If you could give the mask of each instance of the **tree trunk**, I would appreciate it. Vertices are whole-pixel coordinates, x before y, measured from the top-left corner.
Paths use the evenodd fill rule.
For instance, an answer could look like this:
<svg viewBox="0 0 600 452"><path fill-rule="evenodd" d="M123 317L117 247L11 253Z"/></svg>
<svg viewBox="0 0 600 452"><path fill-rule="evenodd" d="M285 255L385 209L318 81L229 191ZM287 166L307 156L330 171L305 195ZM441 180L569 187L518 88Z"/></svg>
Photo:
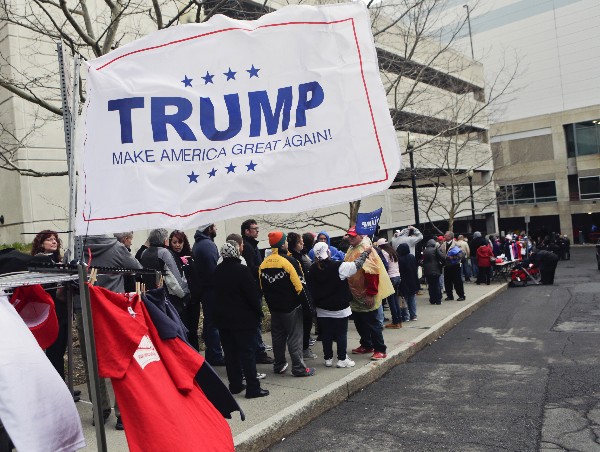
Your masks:
<svg viewBox="0 0 600 452"><path fill-rule="evenodd" d="M349 203L349 208L350 222L349 226L351 227L356 225L357 216L360 208L361 202L361 200L356 200L358 201L353 201Z"/></svg>

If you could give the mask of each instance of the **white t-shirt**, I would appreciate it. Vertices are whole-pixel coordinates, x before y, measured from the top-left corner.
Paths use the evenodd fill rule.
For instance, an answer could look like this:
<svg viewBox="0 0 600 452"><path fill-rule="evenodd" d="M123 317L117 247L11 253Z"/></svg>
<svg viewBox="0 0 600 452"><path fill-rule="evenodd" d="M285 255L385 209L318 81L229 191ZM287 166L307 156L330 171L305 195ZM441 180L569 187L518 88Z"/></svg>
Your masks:
<svg viewBox="0 0 600 452"><path fill-rule="evenodd" d="M86 447L80 419L72 397L65 383L54 368L21 318L0 289L0 418L17 450L41 452L73 451Z"/></svg>

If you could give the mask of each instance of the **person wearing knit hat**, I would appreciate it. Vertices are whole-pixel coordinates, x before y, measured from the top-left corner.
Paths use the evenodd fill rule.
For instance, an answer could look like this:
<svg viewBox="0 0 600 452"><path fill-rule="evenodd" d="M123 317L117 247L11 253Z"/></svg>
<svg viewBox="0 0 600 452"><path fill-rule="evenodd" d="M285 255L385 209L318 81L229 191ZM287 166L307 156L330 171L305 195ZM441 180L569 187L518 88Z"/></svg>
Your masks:
<svg viewBox="0 0 600 452"><path fill-rule="evenodd" d="M288 255L286 234L280 231L271 231L268 235L269 242L272 252L262 263L259 268L259 282L271 314L271 330L274 359L274 373L283 374L288 367L285 354L286 342L292 363L292 375L299 377L311 376L315 374L315 369L306 367L303 358L303 309L313 310L301 279L302 271L297 260Z"/></svg>
<svg viewBox="0 0 600 452"><path fill-rule="evenodd" d="M281 231L273 231L269 232L268 237L269 243L272 248L280 248L286 243L287 235Z"/></svg>

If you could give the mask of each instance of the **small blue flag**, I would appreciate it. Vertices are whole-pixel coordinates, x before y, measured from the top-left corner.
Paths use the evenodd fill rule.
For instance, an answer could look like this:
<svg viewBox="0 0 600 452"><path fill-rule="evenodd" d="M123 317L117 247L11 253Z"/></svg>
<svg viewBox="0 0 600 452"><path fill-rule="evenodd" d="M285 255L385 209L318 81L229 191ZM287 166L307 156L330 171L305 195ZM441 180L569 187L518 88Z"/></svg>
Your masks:
<svg viewBox="0 0 600 452"><path fill-rule="evenodd" d="M357 217L356 226L356 232L361 235L373 235L376 231L377 226L380 220L382 209L381 207L375 211L367 213L358 213Z"/></svg>

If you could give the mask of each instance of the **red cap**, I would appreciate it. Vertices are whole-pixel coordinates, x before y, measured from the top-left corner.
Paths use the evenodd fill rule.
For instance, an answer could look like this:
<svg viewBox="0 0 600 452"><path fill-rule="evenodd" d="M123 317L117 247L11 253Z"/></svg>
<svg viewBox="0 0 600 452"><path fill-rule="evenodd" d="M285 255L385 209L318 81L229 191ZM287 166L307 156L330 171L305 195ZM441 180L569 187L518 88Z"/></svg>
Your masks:
<svg viewBox="0 0 600 452"><path fill-rule="evenodd" d="M353 226L349 228L346 234L349 236L358 236L358 233L356 232L356 228Z"/></svg>
<svg viewBox="0 0 600 452"><path fill-rule="evenodd" d="M439 241L443 241L444 239L444 237L442 236L437 236L437 240Z"/></svg>
<svg viewBox="0 0 600 452"><path fill-rule="evenodd" d="M58 335L58 322L56 314L54 302L50 295L39 285L33 285L31 286L22 286L16 288L11 298L11 303L19 314L38 342L42 349L46 349L52 345L56 340Z"/></svg>

